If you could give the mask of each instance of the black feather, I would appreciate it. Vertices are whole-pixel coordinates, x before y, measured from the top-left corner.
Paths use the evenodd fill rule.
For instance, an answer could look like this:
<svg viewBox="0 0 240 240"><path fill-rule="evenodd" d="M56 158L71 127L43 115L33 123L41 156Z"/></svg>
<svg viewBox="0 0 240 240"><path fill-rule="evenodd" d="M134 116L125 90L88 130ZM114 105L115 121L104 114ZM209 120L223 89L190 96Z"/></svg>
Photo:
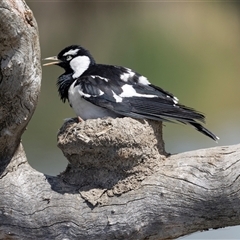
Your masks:
<svg viewBox="0 0 240 240"><path fill-rule="evenodd" d="M145 77L134 71L125 67L99 64L97 64L89 52L85 49L78 45L72 45L62 50L57 56L60 61L57 65L65 69L65 73L60 76L57 83L60 96L63 101L67 99L70 101L77 114L84 116L85 120L89 116L99 117L100 116L125 116L143 119L151 119L160 121L181 122L179 123L189 124L202 133L216 141L219 138L199 123L205 123L205 118L203 114L191 108L185 106L178 103L178 99L172 94L157 86L151 84ZM72 66L71 61L75 59L76 60ZM87 114L86 111L92 111L91 114ZM77 72L79 74L73 74Z"/></svg>

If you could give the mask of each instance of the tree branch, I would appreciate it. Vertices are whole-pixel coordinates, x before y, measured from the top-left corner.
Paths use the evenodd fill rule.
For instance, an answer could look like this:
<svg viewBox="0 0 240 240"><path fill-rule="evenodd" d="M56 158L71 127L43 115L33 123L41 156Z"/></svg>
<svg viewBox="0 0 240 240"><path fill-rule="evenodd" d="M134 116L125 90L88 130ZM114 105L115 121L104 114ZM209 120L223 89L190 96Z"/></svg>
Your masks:
<svg viewBox="0 0 240 240"><path fill-rule="evenodd" d="M170 239L201 230L237 225L240 223L240 180L239 176L240 160L240 145L199 150L170 156L165 153L162 138L161 124L153 121L140 121L129 118L89 120L79 123L74 120L65 122L58 135L58 145L69 160L68 168L57 177L47 176L31 168L27 161L20 139L22 134L34 111L39 93L41 75L39 43L36 23L30 10L22 0L1 0L0 5L0 68L0 223L0 239Z"/></svg>
<svg viewBox="0 0 240 240"><path fill-rule="evenodd" d="M40 50L39 46L37 25L31 11L26 5L24 1L4 0L0 4L0 55L0 89L1 87L0 96L0 158L2 163L1 166L0 171L3 171L7 163L9 162L20 143L21 136L35 109L40 89L41 72L40 59Z"/></svg>

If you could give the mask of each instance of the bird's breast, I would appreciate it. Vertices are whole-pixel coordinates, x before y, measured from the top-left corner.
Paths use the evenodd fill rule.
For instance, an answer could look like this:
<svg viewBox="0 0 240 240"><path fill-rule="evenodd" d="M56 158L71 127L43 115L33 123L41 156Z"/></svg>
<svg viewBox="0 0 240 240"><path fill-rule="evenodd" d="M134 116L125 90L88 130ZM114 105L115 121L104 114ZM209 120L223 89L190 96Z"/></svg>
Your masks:
<svg viewBox="0 0 240 240"><path fill-rule="evenodd" d="M79 85L75 86L76 80L70 87L68 93L68 98L69 102L77 116L81 117L83 120L90 119L94 119L107 117L111 117L115 118L119 116L119 115L110 110L103 108L91 103L91 102L84 99L81 93L81 89Z"/></svg>

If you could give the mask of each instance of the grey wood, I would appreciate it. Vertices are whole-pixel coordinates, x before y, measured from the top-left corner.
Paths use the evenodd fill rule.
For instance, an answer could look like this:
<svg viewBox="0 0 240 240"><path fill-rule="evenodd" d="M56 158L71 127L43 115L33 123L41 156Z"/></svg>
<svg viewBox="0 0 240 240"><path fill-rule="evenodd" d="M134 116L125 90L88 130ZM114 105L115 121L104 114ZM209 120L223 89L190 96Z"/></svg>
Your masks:
<svg viewBox="0 0 240 240"><path fill-rule="evenodd" d="M138 121L130 118L114 119L100 119L78 122L74 119L64 123L58 134L58 145L69 162L67 169L57 177L45 175L35 170L29 165L20 140L37 104L41 77L40 54L37 25L32 13L23 0L1 0L0 6L0 160L0 239L171 239L201 230L240 225L240 145L218 147L171 155L165 152L162 137L161 124L153 121Z"/></svg>

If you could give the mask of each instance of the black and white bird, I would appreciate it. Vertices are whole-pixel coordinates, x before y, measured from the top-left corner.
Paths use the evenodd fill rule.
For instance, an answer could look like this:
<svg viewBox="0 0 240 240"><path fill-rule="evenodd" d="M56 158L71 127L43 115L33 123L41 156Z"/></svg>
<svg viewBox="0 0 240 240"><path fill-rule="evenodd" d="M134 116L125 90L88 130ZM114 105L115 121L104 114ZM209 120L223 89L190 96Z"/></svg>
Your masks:
<svg viewBox="0 0 240 240"><path fill-rule="evenodd" d="M160 121L180 122L186 124L190 124L202 133L216 141L219 138L199 123L200 122L204 123L205 116L191 108L185 106L178 103L178 99L172 94L166 91L161 88L150 83L147 78L128 68L120 66L111 65L97 64L89 51L78 45L73 45L63 49L56 57L50 57L43 60L52 60L53 62L44 64L44 66L55 65L62 67L65 71L58 79L57 84L61 100L65 102L67 99L74 110L77 116L84 120L108 117L121 117L125 116L140 119L150 119Z"/></svg>

